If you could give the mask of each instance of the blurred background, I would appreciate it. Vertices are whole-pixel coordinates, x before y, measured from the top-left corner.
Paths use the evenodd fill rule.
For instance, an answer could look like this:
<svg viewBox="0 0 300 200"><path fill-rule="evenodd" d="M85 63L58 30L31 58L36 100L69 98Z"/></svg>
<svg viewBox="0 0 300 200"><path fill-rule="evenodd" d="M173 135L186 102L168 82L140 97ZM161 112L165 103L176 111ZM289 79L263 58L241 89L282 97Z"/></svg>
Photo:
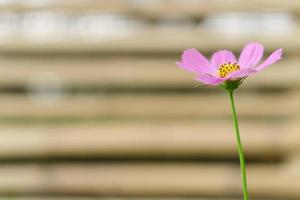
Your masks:
<svg viewBox="0 0 300 200"><path fill-rule="evenodd" d="M250 199L300 199L300 117L299 87L300 83L300 36L299 25L300 1L264 0L243 1L239 0L108 0L0 0L0 199L127 199L178 200L190 198L201 199L242 199L239 165L228 97L226 92L216 87L199 86L193 79L193 75L178 68L175 64L184 49L193 47L203 52L207 56L219 49L231 49L238 55L246 42L257 41L265 45L265 56L278 48L284 48L284 59L257 75L247 78L236 94L236 100L241 132L247 158Z"/></svg>

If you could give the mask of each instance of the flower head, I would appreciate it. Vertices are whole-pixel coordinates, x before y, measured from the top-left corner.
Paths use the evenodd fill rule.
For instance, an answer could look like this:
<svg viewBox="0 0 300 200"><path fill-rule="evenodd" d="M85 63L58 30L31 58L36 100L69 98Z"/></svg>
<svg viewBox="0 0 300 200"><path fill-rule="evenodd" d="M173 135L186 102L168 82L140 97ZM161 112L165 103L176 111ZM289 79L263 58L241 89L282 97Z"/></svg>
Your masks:
<svg viewBox="0 0 300 200"><path fill-rule="evenodd" d="M207 85L221 85L233 83L237 83L237 87L242 80L248 76L256 73L264 69L270 65L276 62L282 58L283 51L282 49L278 49L271 54L265 61L258 65L263 56L264 48L261 44L255 42L251 42L246 45L243 49L238 60L236 59L234 54L230 51L226 50L220 50L214 53L209 61L199 52L195 49L188 49L183 52L181 61L176 64L186 70L194 73L198 76L195 79Z"/></svg>

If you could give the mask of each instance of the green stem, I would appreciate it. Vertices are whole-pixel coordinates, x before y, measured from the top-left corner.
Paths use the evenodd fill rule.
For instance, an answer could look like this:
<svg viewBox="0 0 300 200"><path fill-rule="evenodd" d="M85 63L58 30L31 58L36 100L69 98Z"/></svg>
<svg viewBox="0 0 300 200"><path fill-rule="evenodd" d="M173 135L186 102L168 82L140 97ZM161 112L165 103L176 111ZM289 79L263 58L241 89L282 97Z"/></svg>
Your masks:
<svg viewBox="0 0 300 200"><path fill-rule="evenodd" d="M242 179L243 192L244 200L248 200L249 199L248 194L247 185L246 170L244 154L242 145L239 131L237 115L236 111L235 106L233 95L233 90L228 90L230 98L232 112L233 114L233 119L236 135L237 144L238 148L238 152L239 156L240 164Z"/></svg>

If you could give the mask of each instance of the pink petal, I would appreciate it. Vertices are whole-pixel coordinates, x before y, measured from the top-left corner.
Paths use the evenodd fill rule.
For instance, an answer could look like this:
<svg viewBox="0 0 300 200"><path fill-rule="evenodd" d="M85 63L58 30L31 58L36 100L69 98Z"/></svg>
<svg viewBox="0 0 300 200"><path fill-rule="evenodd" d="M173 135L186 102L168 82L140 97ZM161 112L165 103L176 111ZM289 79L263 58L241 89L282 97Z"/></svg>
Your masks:
<svg viewBox="0 0 300 200"><path fill-rule="evenodd" d="M255 68L258 71L260 71L270 65L278 61L282 58L283 53L283 49L281 48L282 49L278 49L271 54L262 64Z"/></svg>
<svg viewBox="0 0 300 200"><path fill-rule="evenodd" d="M249 43L243 48L243 49L240 55L238 64L242 68L240 69L252 67L256 65L261 59L263 55L264 49L264 48L261 44L253 42Z"/></svg>
<svg viewBox="0 0 300 200"><path fill-rule="evenodd" d="M234 79L238 79L246 77L250 75L259 72L254 68L245 68L247 69L243 69L235 71L228 75L226 78L234 80Z"/></svg>
<svg viewBox="0 0 300 200"><path fill-rule="evenodd" d="M220 65L225 64L230 62L231 63L236 63L236 59L234 55L231 51L225 50L222 50L215 52L212 56L211 60L212 64L216 69L220 67Z"/></svg>
<svg viewBox="0 0 300 200"><path fill-rule="evenodd" d="M199 81L207 85L217 85L223 83L226 79L224 78L214 77L207 74L202 74L195 78L195 80Z"/></svg>
<svg viewBox="0 0 300 200"><path fill-rule="evenodd" d="M210 74L216 74L216 69L214 69L206 58L199 52L195 49L188 49L184 51L182 55L182 62L177 62L177 65L182 68L186 70L194 73L203 74L207 73Z"/></svg>

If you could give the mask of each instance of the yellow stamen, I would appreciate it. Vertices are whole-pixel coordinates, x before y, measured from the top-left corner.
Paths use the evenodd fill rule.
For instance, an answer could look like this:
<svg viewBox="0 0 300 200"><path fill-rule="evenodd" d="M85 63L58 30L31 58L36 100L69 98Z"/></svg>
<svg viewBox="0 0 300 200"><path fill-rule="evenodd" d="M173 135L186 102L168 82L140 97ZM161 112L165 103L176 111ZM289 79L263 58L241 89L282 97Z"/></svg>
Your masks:
<svg viewBox="0 0 300 200"><path fill-rule="evenodd" d="M218 69L218 73L221 78L223 78L227 77L227 75L231 73L240 69L239 65L235 63L229 63L225 64L222 64Z"/></svg>

